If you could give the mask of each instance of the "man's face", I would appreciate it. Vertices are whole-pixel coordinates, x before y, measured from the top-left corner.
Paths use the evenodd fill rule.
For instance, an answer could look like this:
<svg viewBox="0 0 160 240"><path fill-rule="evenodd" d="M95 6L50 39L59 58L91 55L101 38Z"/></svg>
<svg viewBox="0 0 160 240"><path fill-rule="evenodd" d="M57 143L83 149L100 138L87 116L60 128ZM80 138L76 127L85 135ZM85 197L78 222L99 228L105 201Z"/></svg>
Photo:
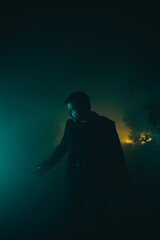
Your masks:
<svg viewBox="0 0 160 240"><path fill-rule="evenodd" d="M80 109L76 103L77 102L71 102L67 104L67 107L69 111L69 114L74 122L77 122L81 120L82 113L81 115Z"/></svg>

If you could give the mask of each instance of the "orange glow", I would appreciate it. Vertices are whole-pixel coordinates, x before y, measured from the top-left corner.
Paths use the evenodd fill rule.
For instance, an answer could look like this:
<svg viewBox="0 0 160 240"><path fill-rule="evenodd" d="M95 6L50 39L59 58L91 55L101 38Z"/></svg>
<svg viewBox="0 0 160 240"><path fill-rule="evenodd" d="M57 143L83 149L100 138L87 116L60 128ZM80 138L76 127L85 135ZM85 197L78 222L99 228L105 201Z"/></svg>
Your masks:
<svg viewBox="0 0 160 240"><path fill-rule="evenodd" d="M152 138L148 138L147 141L148 142L152 140Z"/></svg>
<svg viewBox="0 0 160 240"><path fill-rule="evenodd" d="M139 135L141 136L140 139L139 139L141 144L143 144L151 141L152 139L150 136L147 140L146 137L145 133L142 133ZM148 135L150 133L146 133Z"/></svg>
<svg viewBox="0 0 160 240"><path fill-rule="evenodd" d="M117 124L117 127L116 127L120 140L122 144L133 144L133 140L129 139L129 137L130 131L128 127L127 129L124 125L120 124Z"/></svg>
<svg viewBox="0 0 160 240"><path fill-rule="evenodd" d="M131 144L133 144L133 140L129 139L124 139L124 143Z"/></svg>
<svg viewBox="0 0 160 240"><path fill-rule="evenodd" d="M118 125L120 126L117 126L117 130L120 140L122 144L136 144L133 140L129 138L130 132L131 131L127 128L121 125L122 126ZM152 138L147 136L152 133L148 132L142 132L140 135L140 137L138 141L137 140L137 144L144 144L148 142L152 141Z"/></svg>

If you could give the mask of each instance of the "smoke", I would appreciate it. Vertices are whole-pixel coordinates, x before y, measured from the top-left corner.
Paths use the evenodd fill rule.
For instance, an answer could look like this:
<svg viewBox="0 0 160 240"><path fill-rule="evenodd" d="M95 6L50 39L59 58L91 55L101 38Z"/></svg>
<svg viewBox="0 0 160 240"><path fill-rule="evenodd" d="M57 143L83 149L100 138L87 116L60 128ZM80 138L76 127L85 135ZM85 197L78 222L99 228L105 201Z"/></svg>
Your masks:
<svg viewBox="0 0 160 240"><path fill-rule="evenodd" d="M145 105L145 108L148 113L148 121L150 125L151 125L153 130L157 132L159 135L160 133L160 105L152 103L149 103Z"/></svg>
<svg viewBox="0 0 160 240"><path fill-rule="evenodd" d="M143 140L147 140L150 137L149 134L151 131L150 125L148 124L147 117L148 119L147 114L143 106L140 106L138 107L131 111L131 110L126 111L123 118L123 121L126 127L130 129L129 139L134 143L138 143ZM146 138L144 139L142 139L142 133L145 133Z"/></svg>
<svg viewBox="0 0 160 240"><path fill-rule="evenodd" d="M159 140L160 134L160 105L152 103L149 102L149 103L139 106L137 109L130 111L125 112L123 119L123 121L126 127L130 129L129 139L135 144L141 144L149 142L152 140L152 143L155 142L157 143L158 138Z"/></svg>
<svg viewBox="0 0 160 240"><path fill-rule="evenodd" d="M142 76L141 72L136 72L137 76L133 73L133 78L128 81L126 94L128 101L126 101L126 108L123 114L123 118L122 120L127 128L129 128L130 132L129 136L128 136L131 141L136 144L143 142L143 143L147 141L152 137L152 141L150 143L156 142L157 145L160 135L160 104L159 91L160 87L159 78L159 70L155 71L151 65L150 71L157 74L147 74L149 70L146 70Z"/></svg>

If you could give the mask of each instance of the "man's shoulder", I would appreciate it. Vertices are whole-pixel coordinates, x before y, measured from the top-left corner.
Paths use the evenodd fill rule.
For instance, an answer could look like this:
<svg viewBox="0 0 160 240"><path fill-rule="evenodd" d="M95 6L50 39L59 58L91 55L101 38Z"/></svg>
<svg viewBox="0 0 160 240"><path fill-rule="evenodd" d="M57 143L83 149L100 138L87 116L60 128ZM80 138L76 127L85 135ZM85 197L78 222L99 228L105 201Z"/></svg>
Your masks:
<svg viewBox="0 0 160 240"><path fill-rule="evenodd" d="M114 127L115 125L115 121L112 120L107 117L103 116L99 116L101 123L105 125L110 127Z"/></svg>
<svg viewBox="0 0 160 240"><path fill-rule="evenodd" d="M73 121L71 119L67 119L66 124L67 127L72 124L73 124Z"/></svg>
<svg viewBox="0 0 160 240"><path fill-rule="evenodd" d="M111 128L113 129L115 126L115 121L112 120L105 116L97 114L96 112L92 111L91 114L91 119L93 119L93 122L96 122L96 124L106 127Z"/></svg>

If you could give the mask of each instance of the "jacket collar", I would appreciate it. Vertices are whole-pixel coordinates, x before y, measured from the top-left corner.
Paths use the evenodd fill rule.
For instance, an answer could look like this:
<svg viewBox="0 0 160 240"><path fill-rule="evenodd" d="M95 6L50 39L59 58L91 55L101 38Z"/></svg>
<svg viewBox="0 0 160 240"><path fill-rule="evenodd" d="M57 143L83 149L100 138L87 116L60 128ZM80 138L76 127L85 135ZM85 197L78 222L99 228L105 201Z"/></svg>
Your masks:
<svg viewBox="0 0 160 240"><path fill-rule="evenodd" d="M100 116L95 112L94 111L90 111L89 117L89 121L93 121L99 119Z"/></svg>

